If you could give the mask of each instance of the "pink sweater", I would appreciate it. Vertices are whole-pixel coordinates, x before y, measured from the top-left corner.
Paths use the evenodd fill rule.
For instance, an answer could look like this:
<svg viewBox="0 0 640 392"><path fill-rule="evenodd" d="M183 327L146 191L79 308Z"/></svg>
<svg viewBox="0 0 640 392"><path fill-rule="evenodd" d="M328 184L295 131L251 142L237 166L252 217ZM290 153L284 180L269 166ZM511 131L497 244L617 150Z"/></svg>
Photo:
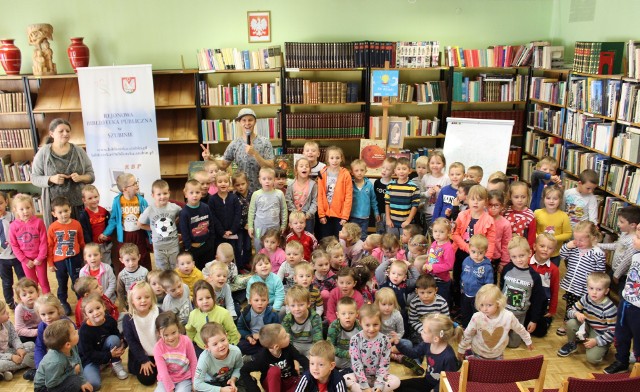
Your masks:
<svg viewBox="0 0 640 392"><path fill-rule="evenodd" d="M282 248L277 248L273 254L269 254L269 253L265 247L258 252L261 254L265 254L270 258L272 270L273 273L277 274L279 270L281 265L283 264L286 259L286 254Z"/></svg>
<svg viewBox="0 0 640 392"><path fill-rule="evenodd" d="M381 264L384 258L384 251L379 247L372 250L371 255L375 258L376 258ZM399 260L407 260L404 249L399 249L396 254L396 259Z"/></svg>
<svg viewBox="0 0 640 392"><path fill-rule="evenodd" d="M500 264L503 266L509 263L510 259L508 248L508 244L512 237L512 230L511 223L505 218L501 216L497 216L494 220L495 232L495 237L496 241L494 251L493 260L500 259Z"/></svg>
<svg viewBox="0 0 640 392"><path fill-rule="evenodd" d="M343 296L339 287L335 287L330 293L327 301L326 318L330 323L334 321L337 317L336 313L337 309L337 304L339 300ZM355 290L351 297L355 300L358 309L362 307L364 303L364 299L362 295L359 291Z"/></svg>
<svg viewBox="0 0 640 392"><path fill-rule="evenodd" d="M23 304L18 304L15 310L15 328L18 336L23 337L36 337L38 333L38 325L41 320L38 314L34 309L30 309L26 308Z"/></svg>
<svg viewBox="0 0 640 392"><path fill-rule="evenodd" d="M154 357L158 373L158 382L162 382L166 391L174 391L176 383L186 380L194 378L197 363L197 359L192 341L185 335L180 335L180 339L177 347L169 347L161 338L156 344L154 350Z"/></svg>
<svg viewBox="0 0 640 392"><path fill-rule="evenodd" d="M33 216L26 222L16 219L10 225L10 231L9 233L11 246L18 260L22 263L27 263L27 261L36 259L45 262L47 259L47 233L43 220Z"/></svg>

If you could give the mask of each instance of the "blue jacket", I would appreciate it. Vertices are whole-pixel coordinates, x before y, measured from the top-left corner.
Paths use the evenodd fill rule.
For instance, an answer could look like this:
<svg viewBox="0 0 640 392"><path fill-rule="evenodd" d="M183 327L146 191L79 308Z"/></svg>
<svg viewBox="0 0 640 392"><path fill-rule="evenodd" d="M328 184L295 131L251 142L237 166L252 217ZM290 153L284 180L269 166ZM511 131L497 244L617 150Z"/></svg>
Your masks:
<svg viewBox="0 0 640 392"><path fill-rule="evenodd" d="M493 270L490 260L485 257L483 261L479 263L474 262L470 257L468 257L463 261L461 278L462 286L464 293L467 297L475 297L477 292L483 285L494 283Z"/></svg>
<svg viewBox="0 0 640 392"><path fill-rule="evenodd" d="M452 203L453 199L457 196L457 189L453 189L452 185L448 185L442 188L438 196L434 209L433 216L433 220L442 217L446 218L445 212L447 208L452 208Z"/></svg>
<svg viewBox="0 0 640 392"><path fill-rule="evenodd" d="M251 329L251 306L247 305L244 310L241 314L236 321L237 328L242 338L246 338L248 336L252 334ZM263 312L264 316L263 317L264 325L271 324L280 324L279 315L272 310L271 306L267 306Z"/></svg>
<svg viewBox="0 0 640 392"><path fill-rule="evenodd" d="M531 181L532 195L531 199L530 208L533 211L542 207L543 207L542 198L542 194L544 187L548 184L546 184L551 178L551 174L541 171L535 170L532 172Z"/></svg>
<svg viewBox="0 0 640 392"><path fill-rule="evenodd" d="M364 184L360 190L353 181L353 191L352 206L350 216L351 217L363 219L369 219L372 208L376 217L379 216L377 199L373 185L367 178L364 178Z"/></svg>
<svg viewBox="0 0 640 392"><path fill-rule="evenodd" d="M113 200L110 218L105 229L103 233L106 236L111 236L116 229L117 236L116 237L118 242L123 242L124 238L124 231L122 221L122 212L120 202L120 198L122 197L122 193L119 193ZM135 194L138 199L141 214L148 206L148 204L144 198L139 194ZM148 237L151 242L151 237L150 232L147 232Z"/></svg>
<svg viewBox="0 0 640 392"><path fill-rule="evenodd" d="M269 303L274 309L279 311L284 304L285 292L283 283L281 279L273 272L268 275L266 279L262 279L260 276L256 274L250 277L247 282L246 293L246 297L248 301L250 297L250 288L253 283L257 282L261 282L265 283L268 288L269 292Z"/></svg>

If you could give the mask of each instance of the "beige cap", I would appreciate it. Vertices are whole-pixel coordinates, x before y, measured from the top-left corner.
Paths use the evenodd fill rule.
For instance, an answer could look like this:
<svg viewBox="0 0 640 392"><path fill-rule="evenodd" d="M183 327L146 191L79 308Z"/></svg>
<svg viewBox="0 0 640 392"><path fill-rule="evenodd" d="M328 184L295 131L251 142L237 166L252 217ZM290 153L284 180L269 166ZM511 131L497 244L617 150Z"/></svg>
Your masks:
<svg viewBox="0 0 640 392"><path fill-rule="evenodd" d="M248 108L244 108L240 110L236 119L238 121L243 117L249 115L253 116L254 118L258 118L257 117L255 113L252 109Z"/></svg>

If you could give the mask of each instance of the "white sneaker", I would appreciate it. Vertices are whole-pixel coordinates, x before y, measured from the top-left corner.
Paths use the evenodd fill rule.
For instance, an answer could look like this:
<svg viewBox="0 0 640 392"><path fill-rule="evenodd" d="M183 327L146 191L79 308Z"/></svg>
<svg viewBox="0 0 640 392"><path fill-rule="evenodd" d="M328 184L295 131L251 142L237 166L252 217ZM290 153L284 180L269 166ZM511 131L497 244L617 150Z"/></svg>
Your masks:
<svg viewBox="0 0 640 392"><path fill-rule="evenodd" d="M2 374L4 378L5 381L11 381L13 378L13 374L9 371L4 371L6 372L2 372Z"/></svg>
<svg viewBox="0 0 640 392"><path fill-rule="evenodd" d="M123 380L128 378L128 373L124 368L121 360L120 362L115 362L111 364L113 371L116 375L118 379Z"/></svg>

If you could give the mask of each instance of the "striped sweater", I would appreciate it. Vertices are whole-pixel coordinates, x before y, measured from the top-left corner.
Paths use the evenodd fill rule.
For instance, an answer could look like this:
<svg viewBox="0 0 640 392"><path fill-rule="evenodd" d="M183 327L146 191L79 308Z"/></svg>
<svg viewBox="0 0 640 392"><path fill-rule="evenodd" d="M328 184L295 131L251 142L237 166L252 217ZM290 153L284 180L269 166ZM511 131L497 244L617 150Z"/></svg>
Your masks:
<svg viewBox="0 0 640 392"><path fill-rule="evenodd" d="M599 243L598 246L603 250L610 251L614 251L612 262L613 276L618 279L619 279L629 271L633 255L638 252L633 246L633 239L636 235L633 233L622 233L617 242L609 243Z"/></svg>
<svg viewBox="0 0 640 392"><path fill-rule="evenodd" d="M408 316L409 324L415 332L420 333L422 332L423 326L421 319L425 316L432 313L439 313L449 317L449 310L447 302L442 296L436 294L435 300L430 304L426 304L420 300L420 299L417 295L410 301L409 305Z"/></svg>
<svg viewBox="0 0 640 392"><path fill-rule="evenodd" d="M418 208L420 201L420 190L418 186L410 180L401 184L394 180L387 187L385 198L385 204L389 205L390 213L390 219L395 222L398 226L407 219L410 215L412 208Z"/></svg>
<svg viewBox="0 0 640 392"><path fill-rule="evenodd" d="M560 284L561 288L570 293L579 296L583 295L587 293L587 285L586 281L589 274L596 271L605 272L605 254L599 247L593 247L582 254L578 247L569 249L565 243L561 249L560 256L566 259L567 267L567 272Z"/></svg>
<svg viewBox="0 0 640 392"><path fill-rule="evenodd" d="M611 344L614 339L615 328L616 322L617 308L613 302L607 297L599 304L590 299L588 294L584 294L567 313L567 317L574 318L577 311L584 314L586 324L597 333L596 341L598 346L605 346Z"/></svg>

